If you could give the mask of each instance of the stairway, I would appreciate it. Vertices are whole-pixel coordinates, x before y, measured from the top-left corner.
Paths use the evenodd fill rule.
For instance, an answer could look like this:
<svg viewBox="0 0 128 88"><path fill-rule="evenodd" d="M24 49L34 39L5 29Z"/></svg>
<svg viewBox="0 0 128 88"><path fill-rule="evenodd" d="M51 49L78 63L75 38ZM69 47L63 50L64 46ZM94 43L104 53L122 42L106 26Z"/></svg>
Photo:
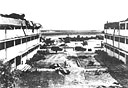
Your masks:
<svg viewBox="0 0 128 88"><path fill-rule="evenodd" d="M21 64L17 66L17 69L25 72L26 71L31 69L31 66L27 64Z"/></svg>

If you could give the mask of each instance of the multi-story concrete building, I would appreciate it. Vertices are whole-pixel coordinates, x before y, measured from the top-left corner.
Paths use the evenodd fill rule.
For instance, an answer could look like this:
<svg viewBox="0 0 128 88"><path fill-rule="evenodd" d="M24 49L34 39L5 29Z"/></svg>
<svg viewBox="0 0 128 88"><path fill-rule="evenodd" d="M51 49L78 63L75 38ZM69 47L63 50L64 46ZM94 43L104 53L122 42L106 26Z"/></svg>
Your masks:
<svg viewBox="0 0 128 88"><path fill-rule="evenodd" d="M15 14L5 15L1 14L0 17L0 60L3 60L4 64L6 62L10 62L13 66L14 67L19 66L17 65L23 64L27 61L26 60L31 58L36 51L39 46L39 31L38 29L42 26L38 24L33 22L34 21L29 21L25 19L24 20L24 15Z"/></svg>
<svg viewBox="0 0 128 88"><path fill-rule="evenodd" d="M113 57L115 57L120 60L124 62L126 65L128 62L128 19L125 19L127 20L116 22L107 22L104 26L105 37L104 44L105 49L104 47L104 49L108 54L109 55Z"/></svg>

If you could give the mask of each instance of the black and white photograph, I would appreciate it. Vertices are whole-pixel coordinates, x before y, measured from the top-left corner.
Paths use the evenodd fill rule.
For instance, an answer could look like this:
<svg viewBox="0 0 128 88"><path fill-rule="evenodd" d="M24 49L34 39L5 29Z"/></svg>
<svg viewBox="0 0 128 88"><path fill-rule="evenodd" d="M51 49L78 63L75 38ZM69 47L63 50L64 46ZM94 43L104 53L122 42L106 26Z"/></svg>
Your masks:
<svg viewBox="0 0 128 88"><path fill-rule="evenodd" d="M128 88L128 25L128 11L127 13L128 5L128 0L0 0L0 11L0 88Z"/></svg>

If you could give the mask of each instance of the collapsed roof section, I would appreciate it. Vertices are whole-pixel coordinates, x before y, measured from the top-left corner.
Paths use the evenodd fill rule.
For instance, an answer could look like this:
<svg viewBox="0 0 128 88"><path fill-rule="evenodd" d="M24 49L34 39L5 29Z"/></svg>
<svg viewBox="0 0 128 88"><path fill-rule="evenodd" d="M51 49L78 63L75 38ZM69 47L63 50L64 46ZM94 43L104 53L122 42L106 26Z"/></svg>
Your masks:
<svg viewBox="0 0 128 88"><path fill-rule="evenodd" d="M8 18L20 19L23 20L25 16L25 14L19 14L13 13L11 14L0 14L0 16Z"/></svg>
<svg viewBox="0 0 128 88"><path fill-rule="evenodd" d="M15 27L19 29L20 27L28 29L38 29L42 27L41 24L37 23L32 22L34 21L29 21L25 19L25 14L19 14L13 13L8 15L6 14L0 14L0 29L4 29L6 28L4 27L9 28L11 27L13 29L12 27Z"/></svg>
<svg viewBox="0 0 128 88"><path fill-rule="evenodd" d="M104 25L104 29L119 29L119 22L110 22L112 23L107 23Z"/></svg>

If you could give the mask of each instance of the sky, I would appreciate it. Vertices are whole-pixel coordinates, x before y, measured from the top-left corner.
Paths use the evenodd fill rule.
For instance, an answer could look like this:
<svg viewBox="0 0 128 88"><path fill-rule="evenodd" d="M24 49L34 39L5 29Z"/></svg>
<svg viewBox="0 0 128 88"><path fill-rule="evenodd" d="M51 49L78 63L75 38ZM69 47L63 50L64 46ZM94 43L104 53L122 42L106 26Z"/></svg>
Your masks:
<svg viewBox="0 0 128 88"><path fill-rule="evenodd" d="M102 30L104 29L104 25L107 21L110 22L115 22L127 19L128 17L128 10L127 12L128 6L128 0L1 0L0 3L0 12L1 14L20 13L24 13L26 19L31 20L37 23L39 23L43 26L43 30Z"/></svg>

